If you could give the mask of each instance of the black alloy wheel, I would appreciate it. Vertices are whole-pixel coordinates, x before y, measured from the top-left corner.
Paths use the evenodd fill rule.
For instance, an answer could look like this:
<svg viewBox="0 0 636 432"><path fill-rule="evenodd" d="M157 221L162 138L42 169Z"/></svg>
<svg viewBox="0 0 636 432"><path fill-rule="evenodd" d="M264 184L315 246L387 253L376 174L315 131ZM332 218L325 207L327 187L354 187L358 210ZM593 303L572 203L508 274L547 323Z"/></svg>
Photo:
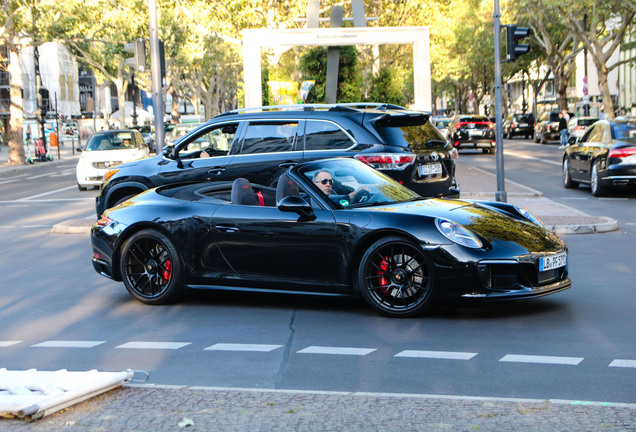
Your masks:
<svg viewBox="0 0 636 432"><path fill-rule="evenodd" d="M357 281L358 288L362 296L369 305L382 314L391 317L411 317L421 315L430 309L433 303L433 293L432 266L420 248L412 242L400 237L388 237L376 241L365 253L358 268Z"/></svg>
<svg viewBox="0 0 636 432"><path fill-rule="evenodd" d="M572 180L570 172L570 164L568 159L564 158L562 166L562 174L563 184L564 188L571 189L577 188L579 184L579 183L573 180Z"/></svg>
<svg viewBox="0 0 636 432"><path fill-rule="evenodd" d="M168 237L157 231L150 229L145 229L134 234L123 243L120 264L120 269L124 284L131 295L143 303L155 305L171 303L179 299L183 292L182 274L182 265L178 252Z"/></svg>

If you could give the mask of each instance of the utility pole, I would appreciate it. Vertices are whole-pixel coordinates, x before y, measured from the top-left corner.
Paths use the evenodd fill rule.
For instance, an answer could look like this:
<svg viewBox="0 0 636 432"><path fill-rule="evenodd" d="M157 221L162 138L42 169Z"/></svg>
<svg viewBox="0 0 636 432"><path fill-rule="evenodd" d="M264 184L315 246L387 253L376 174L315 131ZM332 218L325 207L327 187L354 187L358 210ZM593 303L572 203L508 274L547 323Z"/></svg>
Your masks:
<svg viewBox="0 0 636 432"><path fill-rule="evenodd" d="M495 128L496 144L497 187L497 191L495 197L496 201L501 202L507 202L507 196L505 191L503 138L502 127L502 101L501 66L500 43L500 23L499 0L494 0L494 37L495 71L495 120L496 124Z"/></svg>
<svg viewBox="0 0 636 432"><path fill-rule="evenodd" d="M152 95L154 116L155 136L155 150L157 155L161 154L162 149L164 142L164 123L163 125L164 110L162 96L162 78L160 56L160 49L158 33L156 0L148 0L149 16L150 46L152 84Z"/></svg>

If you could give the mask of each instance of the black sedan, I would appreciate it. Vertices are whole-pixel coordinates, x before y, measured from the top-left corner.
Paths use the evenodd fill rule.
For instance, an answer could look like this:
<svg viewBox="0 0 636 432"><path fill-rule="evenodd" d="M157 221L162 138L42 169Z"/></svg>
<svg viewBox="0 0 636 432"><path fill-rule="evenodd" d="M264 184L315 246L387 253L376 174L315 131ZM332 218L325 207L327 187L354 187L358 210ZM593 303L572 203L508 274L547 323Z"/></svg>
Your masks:
<svg viewBox="0 0 636 432"><path fill-rule="evenodd" d="M279 292L309 292L317 294L360 296L373 308L385 315L399 317L421 315L437 302L481 302L539 297L569 288L567 248L562 240L542 227L537 219L525 209L504 203L433 199L425 199L364 163L351 159L328 159L297 165L281 176L275 189L238 179L233 182L200 183L151 189L105 212L92 230L93 264L98 273L124 283L130 294L143 303L164 304L178 300L186 288L234 289Z"/></svg>
<svg viewBox="0 0 636 432"><path fill-rule="evenodd" d="M590 127L580 139L571 139L570 144L564 152L562 165L563 183L565 188L576 188L581 183L590 185L592 194L596 196L601 196L613 189L636 189L636 118L624 118L613 120L600 120Z"/></svg>

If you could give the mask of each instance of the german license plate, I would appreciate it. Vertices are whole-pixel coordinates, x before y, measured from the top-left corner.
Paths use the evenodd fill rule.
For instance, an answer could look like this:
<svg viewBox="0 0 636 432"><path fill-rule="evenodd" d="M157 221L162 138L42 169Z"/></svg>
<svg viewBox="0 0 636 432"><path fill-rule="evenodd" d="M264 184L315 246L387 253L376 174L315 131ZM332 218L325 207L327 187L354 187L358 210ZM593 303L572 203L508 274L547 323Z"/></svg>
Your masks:
<svg viewBox="0 0 636 432"><path fill-rule="evenodd" d="M442 172L442 168L441 163L433 163L429 164L425 164L419 165L419 173L421 176L435 174L441 174Z"/></svg>
<svg viewBox="0 0 636 432"><path fill-rule="evenodd" d="M528 127L528 124L526 123L523 123L519 124L519 127Z"/></svg>
<svg viewBox="0 0 636 432"><path fill-rule="evenodd" d="M483 132L480 130L469 130L469 136L483 136Z"/></svg>
<svg viewBox="0 0 636 432"><path fill-rule="evenodd" d="M567 264L567 252L561 252L561 253L554 255L540 258L539 265L539 271L545 271L563 267Z"/></svg>

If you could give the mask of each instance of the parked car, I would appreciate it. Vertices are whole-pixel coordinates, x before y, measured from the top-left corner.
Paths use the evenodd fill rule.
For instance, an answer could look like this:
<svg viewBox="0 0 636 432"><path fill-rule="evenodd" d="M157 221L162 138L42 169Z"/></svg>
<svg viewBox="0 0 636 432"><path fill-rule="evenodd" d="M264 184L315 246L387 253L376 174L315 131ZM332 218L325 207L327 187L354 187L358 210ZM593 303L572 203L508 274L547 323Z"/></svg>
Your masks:
<svg viewBox="0 0 636 432"><path fill-rule="evenodd" d="M108 173L95 203L98 216L105 210L145 190L164 184L187 181L230 181L242 177L259 184L274 186L280 176L288 167L303 161L336 156L354 157L383 172L423 196L434 197L459 197L459 190L455 177L455 160L458 154L430 122L428 114L385 104L343 104L337 105L305 105L270 108L255 108L232 111L219 115L181 138L155 158L120 166Z"/></svg>
<svg viewBox="0 0 636 432"><path fill-rule="evenodd" d="M590 185L592 194L596 196L602 196L614 189L634 189L636 185L636 119L624 119L622 120L599 120L585 132L582 138L570 138L571 145L564 150L562 169L564 188L576 188L581 183Z"/></svg>
<svg viewBox="0 0 636 432"><path fill-rule="evenodd" d="M123 163L149 157L149 149L141 134L135 130L113 130L96 132L90 136L84 147L77 149L81 152L76 169L76 178L78 189L82 191L91 188L100 186L106 173L111 169Z"/></svg>
<svg viewBox="0 0 636 432"><path fill-rule="evenodd" d="M452 120L452 117L433 117L431 120L432 123L444 137L448 134L447 133L448 126Z"/></svg>
<svg viewBox="0 0 636 432"><path fill-rule="evenodd" d="M534 130L534 142L537 143L546 144L550 141L560 141L560 133L558 129L559 125L559 112L554 111L554 112L547 111L542 113L536 123ZM568 113L571 119L576 116L572 113Z"/></svg>
<svg viewBox="0 0 636 432"><path fill-rule="evenodd" d="M523 136L527 139L533 138L534 134L535 120L533 114L529 113L524 114L520 113L509 114L503 122L503 136L506 138L511 139L515 136Z"/></svg>
<svg viewBox="0 0 636 432"><path fill-rule="evenodd" d="M488 117L481 115L456 115L448 126L447 138L456 149L466 148L481 149L485 153L495 153L496 149L495 132L495 125Z"/></svg>
<svg viewBox="0 0 636 432"><path fill-rule="evenodd" d="M275 188L254 184L240 178L232 182L202 183L163 186L138 195L125 204L106 211L91 230L93 266L98 273L123 283L133 297L146 304L162 304L177 301L185 288L305 292L360 296L379 313L396 318L421 315L437 302L485 302L539 297L569 288L567 248L562 240L541 226L539 221L525 210L510 204L496 202L425 199L369 166L351 158L339 158L308 162L290 168L280 177ZM343 189L323 189L329 184Z"/></svg>
<svg viewBox="0 0 636 432"><path fill-rule="evenodd" d="M591 117L571 117L568 124L568 132L570 137L582 137L587 129L599 119L598 117Z"/></svg>
<svg viewBox="0 0 636 432"><path fill-rule="evenodd" d="M182 124L177 124L170 128L169 132L167 132L165 136L165 140L167 144L172 144L180 138L184 136L190 132L201 126L201 123L186 123Z"/></svg>
<svg viewBox="0 0 636 432"><path fill-rule="evenodd" d="M132 126L131 129L136 130L140 132L151 153L155 152L154 142L155 138L154 127L147 125L142 125L140 126Z"/></svg>

